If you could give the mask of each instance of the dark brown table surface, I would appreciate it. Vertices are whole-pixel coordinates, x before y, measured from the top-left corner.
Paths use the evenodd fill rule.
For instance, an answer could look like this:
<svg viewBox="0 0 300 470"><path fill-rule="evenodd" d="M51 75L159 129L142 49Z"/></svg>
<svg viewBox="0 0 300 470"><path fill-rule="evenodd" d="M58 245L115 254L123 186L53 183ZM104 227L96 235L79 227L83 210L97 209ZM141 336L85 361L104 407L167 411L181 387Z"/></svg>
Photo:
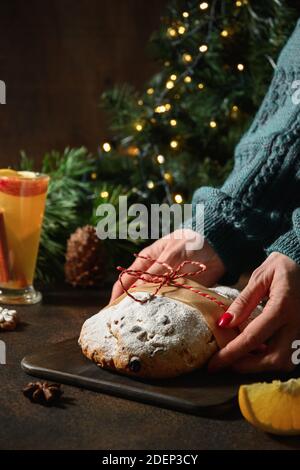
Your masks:
<svg viewBox="0 0 300 470"><path fill-rule="evenodd" d="M0 449L7 449L173 449L300 449L300 437L279 437L268 435L254 428L243 419L237 409L223 418L203 418L139 403L69 386L63 385L65 399L64 408L53 407L48 408L32 404L22 395L21 389L31 379L20 369L20 361L26 355L42 348L47 348L47 344L54 343L77 335L84 320L107 302L108 292L62 291L45 294L43 304L27 307L17 307L22 323L15 332L0 333L0 339L5 341L7 348L7 365L0 365Z"/></svg>

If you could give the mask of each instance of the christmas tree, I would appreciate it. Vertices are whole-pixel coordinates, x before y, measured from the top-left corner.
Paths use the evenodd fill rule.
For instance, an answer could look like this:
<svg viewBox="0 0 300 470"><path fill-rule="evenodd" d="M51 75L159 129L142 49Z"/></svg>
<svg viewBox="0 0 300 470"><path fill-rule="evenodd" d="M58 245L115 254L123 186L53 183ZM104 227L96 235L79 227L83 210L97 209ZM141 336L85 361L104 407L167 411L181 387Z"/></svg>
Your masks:
<svg viewBox="0 0 300 470"><path fill-rule="evenodd" d="M192 0L170 2L159 32L155 33L150 43L150 47L162 69L151 79L143 92L139 93L127 86L118 87L103 94L102 104L110 113L111 139L103 144L100 150L99 174L109 182L123 185L125 190L135 191L139 200L143 199L148 202L160 202L164 200L170 203L188 201L196 188L203 185L220 185L231 169L235 145L253 117L265 93L273 73L278 54L295 24L296 14L288 8L286 1L279 0L213 0L206 2Z"/></svg>

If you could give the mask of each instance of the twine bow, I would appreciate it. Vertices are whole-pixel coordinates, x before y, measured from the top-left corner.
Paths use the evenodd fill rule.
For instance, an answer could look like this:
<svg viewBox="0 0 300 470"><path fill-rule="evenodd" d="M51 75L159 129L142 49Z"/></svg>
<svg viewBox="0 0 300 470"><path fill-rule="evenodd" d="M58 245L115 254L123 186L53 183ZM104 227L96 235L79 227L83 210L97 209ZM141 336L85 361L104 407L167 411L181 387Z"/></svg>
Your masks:
<svg viewBox="0 0 300 470"><path fill-rule="evenodd" d="M175 267L170 266L168 263L159 261L148 256L144 256L139 254L134 254L135 257L156 263L166 268L165 272L161 274L154 274L144 270L136 269L128 269L118 266L116 270L121 271L119 275L119 281L125 293L134 300L140 303L144 303L148 301L148 299L137 299L125 286L122 277L126 274L133 277L137 280L141 280L145 282L157 284L155 291L151 295L151 299L158 293L163 286L175 286L187 289L215 303L225 311L228 307L223 303L211 295L203 292L188 284L182 283L176 280L187 277L193 277L203 272L207 269L206 265L196 261L185 260ZM198 270L187 272L182 272L182 270L186 265L197 266Z"/></svg>

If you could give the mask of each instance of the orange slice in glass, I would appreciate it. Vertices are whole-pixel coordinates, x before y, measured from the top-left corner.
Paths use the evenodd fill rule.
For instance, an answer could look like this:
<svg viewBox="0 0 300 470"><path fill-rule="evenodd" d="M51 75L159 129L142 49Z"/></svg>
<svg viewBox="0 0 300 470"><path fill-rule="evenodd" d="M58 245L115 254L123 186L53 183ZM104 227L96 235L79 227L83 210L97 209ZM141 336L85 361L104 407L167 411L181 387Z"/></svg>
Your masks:
<svg viewBox="0 0 300 470"><path fill-rule="evenodd" d="M45 193L47 191L48 181L48 177L33 172L27 171L16 171L8 169L2 169L0 172L0 192L14 196L22 196L20 197L34 196Z"/></svg>

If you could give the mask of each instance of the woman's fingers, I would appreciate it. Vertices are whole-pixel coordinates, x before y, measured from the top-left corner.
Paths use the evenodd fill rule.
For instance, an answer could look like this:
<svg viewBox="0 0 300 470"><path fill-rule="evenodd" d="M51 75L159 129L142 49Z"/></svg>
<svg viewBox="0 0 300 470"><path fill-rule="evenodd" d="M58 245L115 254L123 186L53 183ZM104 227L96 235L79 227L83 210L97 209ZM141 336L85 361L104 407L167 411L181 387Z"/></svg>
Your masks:
<svg viewBox="0 0 300 470"><path fill-rule="evenodd" d="M142 284L146 282L152 282L150 276L148 280L148 274L153 276L157 275L157 276L168 273L168 271L167 267L159 263L166 262L164 258L161 257L147 269L147 273L144 277L145 277L145 280L139 280L134 284L137 286Z"/></svg>
<svg viewBox="0 0 300 470"><path fill-rule="evenodd" d="M128 269L133 270L141 270L146 271L150 268L153 263L151 260L149 260L142 258L136 258L135 260ZM113 287L111 296L110 303L124 293L124 290L119 280L117 280L114 285ZM122 278L122 280L123 284L126 289L129 289L131 285L135 283L136 279L135 277L128 274L124 274ZM139 254L145 255L147 254L143 251Z"/></svg>
<svg viewBox="0 0 300 470"><path fill-rule="evenodd" d="M295 331L285 327L283 327L270 343L265 351L260 354L255 355L253 354L249 354L235 363L232 367L232 369L240 373L253 373L269 371L279 371L288 372L294 369L295 365L292 361L292 353L293 351L291 346L295 337Z"/></svg>
<svg viewBox="0 0 300 470"><path fill-rule="evenodd" d="M268 302L265 307L261 315L256 318L233 340L217 353L213 357L210 362L208 369L212 372L231 365L247 354L253 351L272 336L284 323L283 317L272 302Z"/></svg>
<svg viewBox="0 0 300 470"><path fill-rule="evenodd" d="M261 301L265 297L268 292L268 285L261 280L260 276L252 275L247 285L229 307L227 312L221 316L218 323L220 327L225 328L235 328L246 320Z"/></svg>

